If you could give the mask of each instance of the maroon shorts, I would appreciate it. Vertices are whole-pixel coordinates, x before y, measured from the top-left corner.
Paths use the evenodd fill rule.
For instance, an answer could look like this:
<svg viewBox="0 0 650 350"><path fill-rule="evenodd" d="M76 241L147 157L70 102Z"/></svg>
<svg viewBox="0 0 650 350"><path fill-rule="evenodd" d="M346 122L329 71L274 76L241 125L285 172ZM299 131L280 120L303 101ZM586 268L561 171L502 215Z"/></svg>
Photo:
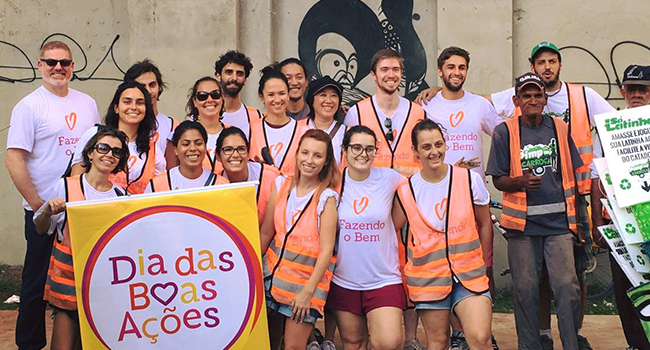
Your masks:
<svg viewBox="0 0 650 350"><path fill-rule="evenodd" d="M377 289L361 291L346 289L331 282L326 307L333 311L345 311L353 313L357 315L364 316L373 310L382 307L395 307L405 311L406 307L406 297L404 288L402 283L382 287Z"/></svg>

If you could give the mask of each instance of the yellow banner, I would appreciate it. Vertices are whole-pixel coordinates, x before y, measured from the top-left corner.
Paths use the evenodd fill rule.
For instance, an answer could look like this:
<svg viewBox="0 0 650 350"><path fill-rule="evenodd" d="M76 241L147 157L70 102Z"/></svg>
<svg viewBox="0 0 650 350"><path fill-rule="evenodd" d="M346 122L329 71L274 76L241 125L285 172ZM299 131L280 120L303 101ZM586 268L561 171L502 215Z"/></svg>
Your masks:
<svg viewBox="0 0 650 350"><path fill-rule="evenodd" d="M254 184L242 185L230 185L117 199L109 201L70 203L67 210L71 240L83 348L88 349L205 349L269 349L260 255L260 246Z"/></svg>

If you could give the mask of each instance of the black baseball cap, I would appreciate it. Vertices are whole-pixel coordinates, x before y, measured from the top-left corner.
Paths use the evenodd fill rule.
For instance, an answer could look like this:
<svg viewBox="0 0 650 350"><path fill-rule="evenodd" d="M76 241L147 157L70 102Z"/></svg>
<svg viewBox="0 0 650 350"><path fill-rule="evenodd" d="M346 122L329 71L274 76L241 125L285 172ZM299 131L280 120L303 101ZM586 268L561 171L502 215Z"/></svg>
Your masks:
<svg viewBox="0 0 650 350"><path fill-rule="evenodd" d="M325 76L314 80L309 83L307 92L306 101L309 106L313 105L314 96L319 92L328 87L334 88L339 97L340 101L342 98L343 87L336 81L329 76Z"/></svg>
<svg viewBox="0 0 650 350"><path fill-rule="evenodd" d="M523 87L529 84L534 84L539 87L543 91L545 91L543 80L535 73L530 72L522 75L515 79L515 94L519 96L519 93Z"/></svg>
<svg viewBox="0 0 650 350"><path fill-rule="evenodd" d="M650 85L650 66L630 65L625 69L623 77L623 85Z"/></svg>

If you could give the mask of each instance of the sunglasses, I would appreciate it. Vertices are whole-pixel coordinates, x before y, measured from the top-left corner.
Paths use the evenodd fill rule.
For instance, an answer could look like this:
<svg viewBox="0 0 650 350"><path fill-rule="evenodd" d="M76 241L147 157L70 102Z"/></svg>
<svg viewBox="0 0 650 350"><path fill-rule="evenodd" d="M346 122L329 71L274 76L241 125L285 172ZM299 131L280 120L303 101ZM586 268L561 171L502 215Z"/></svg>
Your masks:
<svg viewBox="0 0 650 350"><path fill-rule="evenodd" d="M196 93L196 97L198 101L203 101L207 100L208 96L209 96L214 100L220 99L222 95L221 96L221 92L218 90L213 90L209 92L201 91Z"/></svg>
<svg viewBox="0 0 650 350"><path fill-rule="evenodd" d="M236 148L228 146L229 147L223 147L221 150L223 153L224 154L228 156L232 155L236 150L239 155L245 155L248 151L247 147L243 146L240 146Z"/></svg>
<svg viewBox="0 0 650 350"><path fill-rule="evenodd" d="M386 139L390 142L392 142L394 138L394 136L392 130L392 119L390 118L386 118L384 121L384 126L388 129L385 134Z"/></svg>
<svg viewBox="0 0 650 350"><path fill-rule="evenodd" d="M371 157L375 155L377 150L378 150L378 147L374 146L364 146L360 144L352 144L348 146L352 154L356 156L360 155L365 151L368 157Z"/></svg>
<svg viewBox="0 0 650 350"><path fill-rule="evenodd" d="M123 149L118 147L112 147L111 149L111 146L105 143L99 143L95 145L94 149L100 154L108 154L111 150L112 152L113 157L118 158L122 158L123 154Z"/></svg>
<svg viewBox="0 0 650 350"><path fill-rule="evenodd" d="M55 67L59 62L62 67L67 67L71 65L73 61L68 59L57 60L55 59L40 59L40 61L45 63L46 65L50 67Z"/></svg>

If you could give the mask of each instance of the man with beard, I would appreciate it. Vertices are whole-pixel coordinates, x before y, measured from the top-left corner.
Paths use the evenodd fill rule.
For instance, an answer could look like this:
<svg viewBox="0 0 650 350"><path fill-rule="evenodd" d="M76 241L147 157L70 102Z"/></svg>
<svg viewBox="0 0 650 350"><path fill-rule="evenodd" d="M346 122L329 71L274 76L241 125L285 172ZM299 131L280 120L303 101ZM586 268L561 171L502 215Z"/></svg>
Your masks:
<svg viewBox="0 0 650 350"><path fill-rule="evenodd" d="M285 76L289 84L289 103L287 107L287 115L296 120L301 120L306 118L309 116L310 110L309 106L305 103L305 92L308 84L306 68L304 64L299 59L291 57L284 60L278 64L278 68Z"/></svg>
<svg viewBox="0 0 650 350"><path fill-rule="evenodd" d="M629 350L642 349L650 349L650 344L635 310L633 303L626 293L633 286L613 256L609 254L614 291L617 309ZM650 104L650 66L629 65L625 70L623 76L622 88L620 90L621 94L625 101L628 108L632 108L644 106ZM602 214L602 205L600 201L592 201L592 220L595 228L606 224ZM598 231L594 231L594 241L605 250L610 248ZM592 193L601 193L599 189L593 188Z"/></svg>
<svg viewBox="0 0 650 350"><path fill-rule="evenodd" d="M38 235L33 220L34 212L43 206L44 200L52 197L50 191L65 171L79 139L85 131L100 121L96 100L85 94L68 87L74 68L71 50L65 43L58 41L49 41L41 48L38 68L42 76L42 86L22 99L13 109L7 141L6 166L15 186L23 198L24 217L25 221L24 231L27 247L23 271L15 339L19 349L40 349L46 346L45 309L47 304L43 299L46 278L55 235Z"/></svg>
<svg viewBox="0 0 650 350"><path fill-rule="evenodd" d="M413 128L418 121L426 117L422 107L398 95L398 88L402 77L404 65L402 57L396 52L390 49L381 49L371 58L371 76L376 85L376 94L360 101L348 110L343 123L349 127L363 125L373 130L377 137L377 148L373 166L392 168L407 177L415 173L422 167L413 154L410 136ZM426 348L416 339L418 316L414 309L409 309L404 312L405 336L405 349L421 350ZM400 256L404 256L404 246L399 244Z"/></svg>
<svg viewBox="0 0 650 350"><path fill-rule="evenodd" d="M223 114L222 120L223 124L240 128L245 134L248 139L250 136L250 123L257 119L261 119L262 115L260 111L254 108L247 106L240 101L240 93L248 78L253 67L250 59L240 52L231 50L219 58L215 63L215 76L222 86L225 112Z"/></svg>
<svg viewBox="0 0 650 350"><path fill-rule="evenodd" d="M493 106L485 98L463 90L463 85L466 79L469 67L470 58L468 52L461 48L452 46L445 49L441 52L437 60L438 74L443 82L441 93L437 94L428 104L423 107L428 117L440 124L446 129L446 138L448 149L446 155L446 162L468 168L478 173L485 181L485 168L483 160L483 144L482 131L491 137L495 127L503 121L496 113ZM466 344L457 317L452 317L452 324L454 331L451 337L451 350L461 349ZM494 296L494 286L492 266L492 246L486 262L491 292ZM493 346L497 349L496 342L493 337Z"/></svg>

